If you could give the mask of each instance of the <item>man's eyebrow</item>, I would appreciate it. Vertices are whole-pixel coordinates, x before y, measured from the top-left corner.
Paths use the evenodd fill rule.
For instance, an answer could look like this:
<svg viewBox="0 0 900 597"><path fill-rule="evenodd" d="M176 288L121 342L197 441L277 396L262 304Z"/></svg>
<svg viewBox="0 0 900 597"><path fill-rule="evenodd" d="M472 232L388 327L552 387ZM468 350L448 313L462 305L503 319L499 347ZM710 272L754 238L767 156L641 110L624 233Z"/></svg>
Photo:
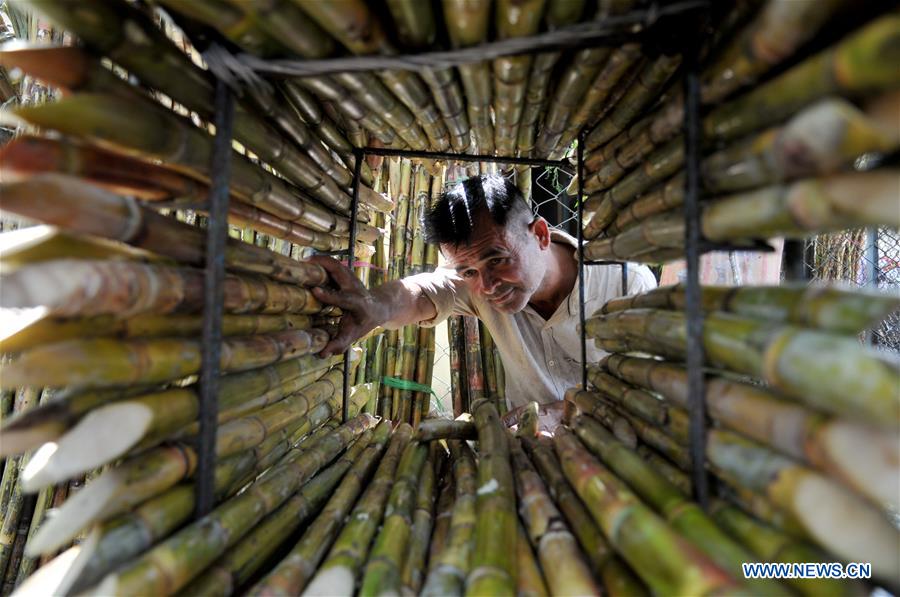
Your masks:
<svg viewBox="0 0 900 597"><path fill-rule="evenodd" d="M493 248L495 249L490 249L483 253L478 257L478 262L484 261L491 258L499 256L504 256L508 253L501 249ZM455 266L455 270L458 272L472 267L466 263L462 263Z"/></svg>

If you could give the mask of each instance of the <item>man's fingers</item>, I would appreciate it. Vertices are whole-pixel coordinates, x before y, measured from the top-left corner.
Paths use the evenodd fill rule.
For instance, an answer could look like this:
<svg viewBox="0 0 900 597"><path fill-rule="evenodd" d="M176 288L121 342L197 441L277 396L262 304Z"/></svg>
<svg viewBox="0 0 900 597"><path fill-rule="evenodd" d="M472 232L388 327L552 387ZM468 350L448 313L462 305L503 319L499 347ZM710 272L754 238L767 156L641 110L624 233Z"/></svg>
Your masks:
<svg viewBox="0 0 900 597"><path fill-rule="evenodd" d="M352 311L358 309L359 305L357 295L339 291L335 291L320 287L315 287L310 290L316 299L323 303L339 307L343 310L348 311Z"/></svg>
<svg viewBox="0 0 900 597"><path fill-rule="evenodd" d="M345 352L353 342L362 335L358 333L356 326L342 326L337 333L326 345L320 353L321 358L325 358Z"/></svg>
<svg viewBox="0 0 900 597"><path fill-rule="evenodd" d="M344 264L331 257L321 255L310 257L307 261L323 267L337 286L343 290L360 287L361 283Z"/></svg>

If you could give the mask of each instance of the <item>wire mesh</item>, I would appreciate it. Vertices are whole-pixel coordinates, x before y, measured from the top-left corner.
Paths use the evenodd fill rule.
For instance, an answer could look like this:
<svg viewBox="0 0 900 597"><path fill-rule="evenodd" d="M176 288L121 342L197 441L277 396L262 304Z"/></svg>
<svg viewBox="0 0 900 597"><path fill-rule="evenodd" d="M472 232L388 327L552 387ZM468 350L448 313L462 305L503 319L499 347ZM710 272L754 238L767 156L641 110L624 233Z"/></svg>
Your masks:
<svg viewBox="0 0 900 597"><path fill-rule="evenodd" d="M805 264L810 274L812 283L820 282L839 283L891 293L900 293L900 231L888 228L875 229L855 229L836 233L820 235L808 241L805 253ZM900 352L900 312L894 312L878 326L866 333L865 340L881 350Z"/></svg>

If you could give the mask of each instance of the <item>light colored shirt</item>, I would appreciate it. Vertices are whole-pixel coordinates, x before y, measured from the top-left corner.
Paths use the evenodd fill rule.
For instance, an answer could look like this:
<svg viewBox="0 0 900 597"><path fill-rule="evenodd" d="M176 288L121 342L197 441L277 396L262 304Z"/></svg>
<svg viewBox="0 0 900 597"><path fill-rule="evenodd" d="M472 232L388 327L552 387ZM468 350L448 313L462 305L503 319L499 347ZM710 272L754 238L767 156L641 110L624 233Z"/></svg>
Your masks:
<svg viewBox="0 0 900 597"><path fill-rule="evenodd" d="M579 292L577 279L571 292L547 321L530 306L517 313L509 314L495 310L488 301L471 292L465 281L451 268L439 268L433 272L410 277L405 281L416 283L435 305L437 315L431 320L420 322L422 326L433 326L453 315L476 316L486 326L499 350L505 373L507 401L510 409L522 406L532 401L547 404L563 399L566 390L581 383L581 349L579 328ZM611 299L626 294L640 293L656 287L655 277L646 266L629 263L627 267L628 289L623 294L621 269L619 265L585 265L585 312L589 316ZM551 241L577 248L577 241L566 233L551 229ZM607 353L595 347L594 342L587 340L588 363L596 363Z"/></svg>

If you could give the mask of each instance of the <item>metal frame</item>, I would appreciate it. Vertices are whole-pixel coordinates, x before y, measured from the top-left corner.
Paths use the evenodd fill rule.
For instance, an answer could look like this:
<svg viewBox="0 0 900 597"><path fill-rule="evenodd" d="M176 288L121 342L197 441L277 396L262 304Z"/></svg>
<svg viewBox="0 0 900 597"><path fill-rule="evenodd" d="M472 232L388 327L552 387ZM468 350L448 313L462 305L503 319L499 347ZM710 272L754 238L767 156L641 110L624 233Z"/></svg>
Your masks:
<svg viewBox="0 0 900 597"><path fill-rule="evenodd" d="M231 148L234 107L234 97L226 83L220 79L216 83L215 102L215 123L216 133L211 164L212 177L209 196L205 270L199 412L199 431L197 445L197 473L195 515L202 518L214 508L215 496L216 437L218 418L218 397L221 353L225 263L225 248L228 230L227 220L231 163Z"/></svg>
<svg viewBox="0 0 900 597"><path fill-rule="evenodd" d="M684 52L686 71L684 86L685 190L685 248L687 275L685 308L688 338L686 360L689 394L691 477L694 496L704 508L708 507L709 481L705 468L705 449L707 425L704 385L702 332L703 320L700 304L699 256L710 251L771 251L772 247L760 240L747 247L713 243L703 238L700 228L701 196L700 158L701 154L700 95L696 48ZM215 442L222 307L221 303L224 272L223 248L227 231L228 174L233 98L220 79L216 89L216 136L209 210L209 229L207 243L207 279L204 310L203 363L201 374L200 433L198 446L197 515L203 515L211 509L213 501L213 476L215 465ZM476 155L366 147L353 149L355 159L347 259L350 270L355 271L355 249L361 165L367 155L494 163L571 168L569 161L506 156ZM583 386L587 387L584 268L588 265L622 265L622 290L626 294L628 286L628 262L610 260L586 261L584 257L583 221L584 217L584 142L586 134L584 129L579 135L577 158L578 188L578 249L579 307ZM330 72L338 67L371 70L365 63L369 56L321 61L303 61L308 65ZM346 421L349 402L350 350L345 353L342 413ZM253 61L245 63L259 73L279 73L276 62ZM681 13L710 6L707 1L681 3L672 13ZM656 5L657 15L650 11L640 16L648 26L667 13ZM606 42L640 36L634 32L618 33L606 36ZM396 57L397 68L422 68L415 58L404 67L401 61L412 57ZM576 42L584 45L603 45L604 37L595 33L588 41ZM799 257L792 257L802 265L803 250L793 250ZM791 271L805 272L794 262ZM536 52L534 47L516 53Z"/></svg>

